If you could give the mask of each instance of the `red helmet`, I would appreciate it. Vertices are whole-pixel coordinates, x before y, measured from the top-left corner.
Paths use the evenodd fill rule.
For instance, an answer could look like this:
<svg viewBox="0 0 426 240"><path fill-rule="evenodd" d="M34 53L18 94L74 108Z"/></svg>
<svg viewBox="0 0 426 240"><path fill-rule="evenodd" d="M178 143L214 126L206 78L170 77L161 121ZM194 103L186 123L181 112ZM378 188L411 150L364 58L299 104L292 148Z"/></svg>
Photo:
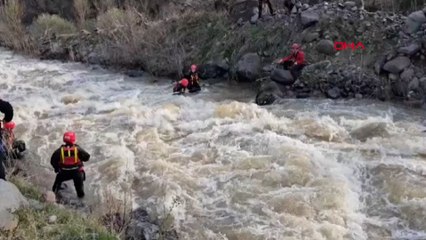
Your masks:
<svg viewBox="0 0 426 240"><path fill-rule="evenodd" d="M191 71L194 72L197 70L197 65L193 64L192 66L191 64Z"/></svg>
<svg viewBox="0 0 426 240"><path fill-rule="evenodd" d="M76 142L76 134L73 132L65 132L63 137L63 141L66 143L71 144L75 144Z"/></svg>
<svg viewBox="0 0 426 240"><path fill-rule="evenodd" d="M4 123L4 128L8 130L13 130L16 126L16 124L15 123L11 121L11 122Z"/></svg>
<svg viewBox="0 0 426 240"><path fill-rule="evenodd" d="M186 88L187 87L189 83L188 79L185 78L180 81L180 82L182 86Z"/></svg>
<svg viewBox="0 0 426 240"><path fill-rule="evenodd" d="M301 45L297 43L295 43L292 45L292 49L295 50L300 50L301 49Z"/></svg>

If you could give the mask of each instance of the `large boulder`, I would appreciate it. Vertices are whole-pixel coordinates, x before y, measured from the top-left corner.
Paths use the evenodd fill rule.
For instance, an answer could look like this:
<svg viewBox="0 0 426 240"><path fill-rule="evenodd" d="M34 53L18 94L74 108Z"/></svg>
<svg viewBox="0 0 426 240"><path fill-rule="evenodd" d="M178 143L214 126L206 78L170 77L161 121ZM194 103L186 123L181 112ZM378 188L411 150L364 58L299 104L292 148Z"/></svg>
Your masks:
<svg viewBox="0 0 426 240"><path fill-rule="evenodd" d="M11 213L22 207L30 206L25 197L21 193L16 186L9 182L3 181L5 180L0 179L0 230L8 231L12 230L17 227L18 223L18 219Z"/></svg>
<svg viewBox="0 0 426 240"><path fill-rule="evenodd" d="M293 79L293 76L292 76L290 71L282 69L274 69L271 74L271 80L283 85L291 85L294 83L295 79Z"/></svg>
<svg viewBox="0 0 426 240"><path fill-rule="evenodd" d="M229 66L225 60L219 60L217 61L212 61L200 66L199 69L200 77L203 79L208 79L221 78L223 77L227 74L229 70Z"/></svg>
<svg viewBox="0 0 426 240"><path fill-rule="evenodd" d="M300 16L301 16L301 21L304 27L306 28L313 25L319 21L320 17L318 13L311 11L306 11L302 12Z"/></svg>
<svg viewBox="0 0 426 240"><path fill-rule="evenodd" d="M386 71L391 73L398 74L403 71L406 67L408 67L411 63L410 59L408 57L400 56L386 63L383 68Z"/></svg>
<svg viewBox="0 0 426 240"><path fill-rule="evenodd" d="M261 83L261 84L256 97L256 104L261 105L267 105L271 104L277 99L283 96L283 94L278 83L270 80L266 80Z"/></svg>
<svg viewBox="0 0 426 240"><path fill-rule="evenodd" d="M319 42L316 48L318 52L329 55L331 55L335 54L336 51L334 47L334 43L330 40L326 40L324 39L320 41Z"/></svg>
<svg viewBox="0 0 426 240"><path fill-rule="evenodd" d="M354 129L350 132L351 137L352 137L361 141L365 141L370 138L377 137L388 137L389 135L388 131L387 130L387 124L382 122L371 122L373 123L368 123L364 125Z"/></svg>
<svg viewBox="0 0 426 240"><path fill-rule="evenodd" d="M243 56L238 62L236 67L236 71L237 77L239 81L250 82L255 81L260 75L262 69L261 68L261 58L255 53L248 53Z"/></svg>
<svg viewBox="0 0 426 240"><path fill-rule="evenodd" d="M254 0L238 0L231 3L229 12L231 17L234 21L238 21L240 18L244 21L250 21L252 17L256 14L258 6L258 1Z"/></svg>
<svg viewBox="0 0 426 240"><path fill-rule="evenodd" d="M417 43L413 43L409 45L404 47L399 48L398 51L400 53L407 54L405 55L412 56L416 54L416 53L420 51L421 47L421 45Z"/></svg>
<svg viewBox="0 0 426 240"><path fill-rule="evenodd" d="M404 28L407 33L413 33L417 32L420 28L421 25L426 22L426 17L424 12L420 10L412 13L409 15L405 22L405 28Z"/></svg>

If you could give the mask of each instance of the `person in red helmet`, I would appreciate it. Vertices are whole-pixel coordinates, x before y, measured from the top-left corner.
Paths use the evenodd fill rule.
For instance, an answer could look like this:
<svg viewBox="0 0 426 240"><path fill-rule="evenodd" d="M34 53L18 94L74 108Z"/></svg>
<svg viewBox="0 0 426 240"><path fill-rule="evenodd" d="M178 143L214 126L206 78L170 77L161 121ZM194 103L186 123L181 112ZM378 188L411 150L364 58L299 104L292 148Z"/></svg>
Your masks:
<svg viewBox="0 0 426 240"><path fill-rule="evenodd" d="M83 167L83 162L87 162L90 158L90 154L86 152L83 148L76 144L76 134L73 132L65 132L63 138L64 144L54 152L51 158L51 164L57 174L55 181L51 190L56 193L60 190L61 186L64 181L73 180L76 191L79 198L83 198L85 194L84 189L85 173Z"/></svg>
<svg viewBox="0 0 426 240"><path fill-rule="evenodd" d="M189 83L188 79L184 78L177 82L177 83L173 90L174 93L177 94L181 94L185 93L188 87Z"/></svg>
<svg viewBox="0 0 426 240"><path fill-rule="evenodd" d="M292 46L291 53L290 55L286 57L279 60L278 63L283 65L285 69L290 70L291 73L294 79L296 80L301 74L302 69L304 68L306 64L305 59L305 55L301 48L301 44L294 43Z"/></svg>
<svg viewBox="0 0 426 240"><path fill-rule="evenodd" d="M192 65L191 65L189 74L190 75L186 76L189 80L189 84L188 89L190 93L195 92L197 92L201 90L200 83L200 79L198 71L198 66L194 64Z"/></svg>

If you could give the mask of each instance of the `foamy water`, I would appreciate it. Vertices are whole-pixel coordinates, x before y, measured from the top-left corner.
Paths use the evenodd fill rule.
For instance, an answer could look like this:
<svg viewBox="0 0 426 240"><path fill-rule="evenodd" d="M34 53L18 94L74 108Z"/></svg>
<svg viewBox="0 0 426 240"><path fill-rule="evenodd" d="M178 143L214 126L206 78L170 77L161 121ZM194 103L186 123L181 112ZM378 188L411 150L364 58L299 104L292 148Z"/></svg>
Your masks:
<svg viewBox="0 0 426 240"><path fill-rule="evenodd" d="M252 103L253 94L237 88L225 89L226 84L215 85L192 97L171 96L171 85L130 80L121 75L76 64L32 60L1 50L0 55L0 70L1 98L10 101L16 109L15 121L18 125L17 134L29 143L31 162L49 169L50 154L59 146L64 130L76 130L79 144L94 155L86 168L88 178L86 186L90 199L96 202L107 188L118 196L131 193L134 207L143 206L154 215L162 215L176 202L180 203L171 210L175 225L182 239L316 239L426 239L426 133L423 133L424 112L376 102L333 102L326 100L288 100L276 105L260 107Z"/></svg>

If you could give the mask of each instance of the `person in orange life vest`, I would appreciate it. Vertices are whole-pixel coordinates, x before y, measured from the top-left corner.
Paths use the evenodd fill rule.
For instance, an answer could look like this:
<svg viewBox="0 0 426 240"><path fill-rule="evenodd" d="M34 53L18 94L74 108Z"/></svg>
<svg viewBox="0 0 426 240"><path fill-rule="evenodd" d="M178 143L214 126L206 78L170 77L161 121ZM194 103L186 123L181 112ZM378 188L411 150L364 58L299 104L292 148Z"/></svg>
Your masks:
<svg viewBox="0 0 426 240"><path fill-rule="evenodd" d="M83 148L76 144L76 134L73 132L65 132L63 138L64 144L54 152L51 158L51 164L57 174L52 190L55 193L59 191L61 187L61 185L64 181L73 180L76 191L79 198L85 197L83 181L85 180L85 173L83 167L83 162L87 162L90 158L90 154L86 152Z"/></svg>
<svg viewBox="0 0 426 240"><path fill-rule="evenodd" d="M201 90L200 83L200 78L198 73L198 69L197 65L193 64L194 65L191 65L189 74L190 75L186 76L189 80L189 84L188 88L189 92L196 92Z"/></svg>
<svg viewBox="0 0 426 240"><path fill-rule="evenodd" d="M291 73L294 79L297 79L301 74L302 69L304 68L306 64L305 59L305 55L303 51L302 50L300 45L296 43L295 42L292 46L291 53L290 55L278 61L278 64L282 64L286 70L290 70Z"/></svg>
<svg viewBox="0 0 426 240"><path fill-rule="evenodd" d="M185 93L185 91L186 91L189 84L189 83L188 79L185 78L181 80L177 82L177 83L173 90L174 93Z"/></svg>

